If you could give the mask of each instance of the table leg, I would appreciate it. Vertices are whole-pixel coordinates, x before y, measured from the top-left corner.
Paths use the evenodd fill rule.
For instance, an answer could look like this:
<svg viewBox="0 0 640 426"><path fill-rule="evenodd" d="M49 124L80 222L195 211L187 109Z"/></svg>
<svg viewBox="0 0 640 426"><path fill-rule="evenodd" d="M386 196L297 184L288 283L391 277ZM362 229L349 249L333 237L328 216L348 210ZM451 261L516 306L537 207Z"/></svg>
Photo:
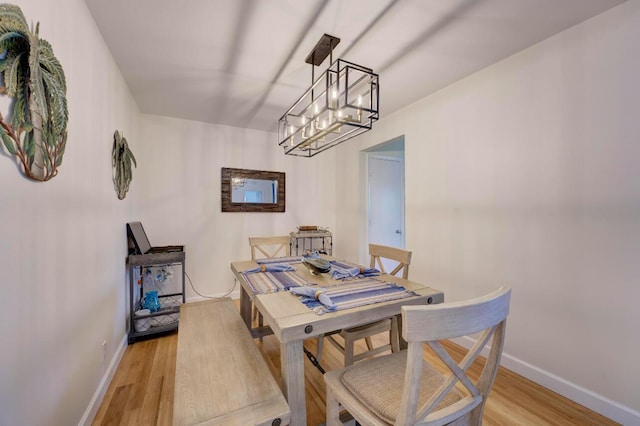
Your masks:
<svg viewBox="0 0 640 426"><path fill-rule="evenodd" d="M397 329L399 344L399 348L400 350L404 350L408 348L408 343L402 336L402 315L400 314L396 316L397 320Z"/></svg>
<svg viewBox="0 0 640 426"><path fill-rule="evenodd" d="M306 410L305 387L304 368L303 345L303 340L281 344L281 370L283 383L283 391L289 405L291 412L291 426L306 426Z"/></svg>
<svg viewBox="0 0 640 426"><path fill-rule="evenodd" d="M240 286L240 314L248 329L252 331L252 305L250 297L246 291L243 286Z"/></svg>

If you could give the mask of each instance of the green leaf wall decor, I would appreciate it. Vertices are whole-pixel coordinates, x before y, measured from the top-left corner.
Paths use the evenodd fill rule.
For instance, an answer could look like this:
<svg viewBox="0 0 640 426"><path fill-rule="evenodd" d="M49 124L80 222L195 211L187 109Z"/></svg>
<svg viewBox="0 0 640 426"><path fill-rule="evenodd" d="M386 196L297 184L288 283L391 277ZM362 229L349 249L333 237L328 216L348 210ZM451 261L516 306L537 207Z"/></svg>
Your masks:
<svg viewBox="0 0 640 426"><path fill-rule="evenodd" d="M132 179L132 171L131 164L132 162L137 169L137 164L134 156L132 152L129 148L126 139L116 130L114 134L114 139L112 153L113 176L114 188L120 200L124 199L129 188L130 183Z"/></svg>
<svg viewBox="0 0 640 426"><path fill-rule="evenodd" d="M9 4L0 4L0 73L2 77L0 84L0 94L9 96L12 100L7 117L0 114L0 133L1 145L10 156L14 158L24 175L36 181L46 181L56 176L66 147L68 114L66 95L66 84L64 72L49 43L45 40L39 38L39 23L30 29L20 7Z"/></svg>

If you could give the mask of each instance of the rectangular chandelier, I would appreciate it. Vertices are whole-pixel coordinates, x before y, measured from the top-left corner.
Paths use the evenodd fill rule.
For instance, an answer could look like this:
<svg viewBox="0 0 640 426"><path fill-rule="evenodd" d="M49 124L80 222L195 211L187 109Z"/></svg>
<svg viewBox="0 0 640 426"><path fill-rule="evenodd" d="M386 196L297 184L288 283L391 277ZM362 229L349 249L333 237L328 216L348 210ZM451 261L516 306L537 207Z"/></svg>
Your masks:
<svg viewBox="0 0 640 426"><path fill-rule="evenodd" d="M313 67L320 64L340 40L326 33L308 57L307 62L312 64L312 85L286 113L279 119L278 132L279 144L287 155L310 157L371 129L373 122L379 119L379 77L371 69L340 59L331 63L327 70L316 80L313 79Z"/></svg>

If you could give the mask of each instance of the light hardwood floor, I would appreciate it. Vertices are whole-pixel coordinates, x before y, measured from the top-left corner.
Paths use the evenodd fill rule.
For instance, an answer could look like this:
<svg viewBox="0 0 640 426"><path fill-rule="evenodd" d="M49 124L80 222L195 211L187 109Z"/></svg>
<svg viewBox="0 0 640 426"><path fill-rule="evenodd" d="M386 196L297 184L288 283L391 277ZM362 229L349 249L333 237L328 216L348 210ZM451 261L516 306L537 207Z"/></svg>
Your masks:
<svg viewBox="0 0 640 426"><path fill-rule="evenodd" d="M177 333L129 345L105 396L94 421L93 425L171 425L173 406L173 390L177 341ZM483 425L616 425L616 423L528 380L508 370L501 368L487 402L483 420ZM314 426L324 423L325 414L325 389L322 374L305 359L307 410L307 425ZM274 336L268 336L261 342L256 340L271 371L279 380L279 345ZM325 345L322 364L326 370L338 368L342 365L342 357L332 345ZM457 360L461 358L461 347L449 342L444 345ZM306 342L305 347L315 353L315 339ZM471 369L479 372L481 365L474 365ZM425 351L425 357L430 358L430 354Z"/></svg>

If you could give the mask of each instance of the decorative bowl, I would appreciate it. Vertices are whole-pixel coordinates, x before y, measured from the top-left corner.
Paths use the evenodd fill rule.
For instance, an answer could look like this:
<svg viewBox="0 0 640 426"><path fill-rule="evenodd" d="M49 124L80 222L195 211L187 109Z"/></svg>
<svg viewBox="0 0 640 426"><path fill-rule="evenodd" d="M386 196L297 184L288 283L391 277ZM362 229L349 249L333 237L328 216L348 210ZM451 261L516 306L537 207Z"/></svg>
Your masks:
<svg viewBox="0 0 640 426"><path fill-rule="evenodd" d="M324 259L318 258L302 257L302 262L309 270L313 275L317 275L322 273L326 273L330 272L331 268L330 262Z"/></svg>

